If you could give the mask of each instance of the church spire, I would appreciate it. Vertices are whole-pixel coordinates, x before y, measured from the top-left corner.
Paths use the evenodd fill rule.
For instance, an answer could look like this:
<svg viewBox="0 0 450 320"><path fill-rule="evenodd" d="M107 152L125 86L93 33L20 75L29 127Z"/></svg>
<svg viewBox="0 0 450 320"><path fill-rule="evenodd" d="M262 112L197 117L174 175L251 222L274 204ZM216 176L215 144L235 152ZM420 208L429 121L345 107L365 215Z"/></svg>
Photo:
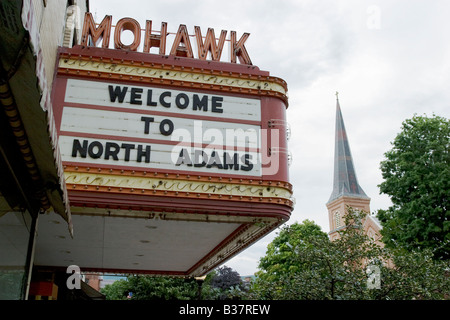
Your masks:
<svg viewBox="0 0 450 320"><path fill-rule="evenodd" d="M345 196L366 199L370 199L368 197L358 183L347 136L341 111L338 96L338 92L336 92L336 116L335 139L334 171L333 190L328 203L329 203L341 197Z"/></svg>

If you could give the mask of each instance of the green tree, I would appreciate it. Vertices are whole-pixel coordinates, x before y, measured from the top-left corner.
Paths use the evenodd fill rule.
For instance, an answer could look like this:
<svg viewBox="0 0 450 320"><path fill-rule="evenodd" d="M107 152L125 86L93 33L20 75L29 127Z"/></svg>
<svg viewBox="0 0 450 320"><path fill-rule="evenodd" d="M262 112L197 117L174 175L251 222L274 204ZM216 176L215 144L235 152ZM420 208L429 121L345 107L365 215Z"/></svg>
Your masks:
<svg viewBox="0 0 450 320"><path fill-rule="evenodd" d="M231 268L224 266L216 269L209 273L200 288L196 279L192 278L183 278L160 276L131 275L124 279L116 281L112 284L106 286L100 291L105 295L107 300L125 300L129 299L136 300L197 300L199 297L199 289L201 289L201 299L210 300L241 299L246 293L246 289L243 285L239 274ZM130 298L130 292L132 293Z"/></svg>
<svg viewBox="0 0 450 320"><path fill-rule="evenodd" d="M126 280L119 280L110 285L105 286L102 290L108 300L124 300L129 299L128 297L130 292L132 293L131 298L133 300L192 300L197 299L198 293L198 285L194 278L186 278L160 277L136 275L129 275Z"/></svg>
<svg viewBox="0 0 450 320"><path fill-rule="evenodd" d="M105 287L100 290L106 297L107 300L126 300L129 292L130 292L130 287L128 281L125 279L119 279L121 280L117 280L111 284L106 285Z"/></svg>
<svg viewBox="0 0 450 320"><path fill-rule="evenodd" d="M385 258L390 258L392 262L392 266L381 268L381 283L380 290L373 290L373 299L403 300L408 299L427 299L431 300L444 299L450 299L450 260L445 261L433 259L434 254L433 250L427 248L423 250L414 249L410 250L400 249L386 249Z"/></svg>
<svg viewBox="0 0 450 320"><path fill-rule="evenodd" d="M309 220L304 220L302 224L296 222L291 225L286 225L282 227L277 237L268 245L266 255L260 259L259 268L261 271L256 274L258 279L268 283L272 282L274 283L279 282L281 278L287 274L294 274L299 271L300 265L296 259L296 254L292 248L301 248L305 246L309 246L311 242L319 243L328 241L328 235L321 230L320 226ZM270 287L266 296L270 298L273 293Z"/></svg>
<svg viewBox="0 0 450 320"><path fill-rule="evenodd" d="M406 251L402 249L387 249L379 246L363 232L362 223L368 214L349 208L345 220L346 228L341 231L339 240L332 241L311 221L284 227L268 248L266 256L261 259L257 276L252 285L248 298L258 299L364 299L444 299L450 290L450 279L447 274L450 267L449 261L437 261L430 259L433 251Z"/></svg>
<svg viewBox="0 0 450 320"><path fill-rule="evenodd" d="M238 300L245 296L246 292L246 289L240 276L238 272L227 266L223 266L214 270L208 274L203 285L202 291L204 299L211 300Z"/></svg>
<svg viewBox="0 0 450 320"><path fill-rule="evenodd" d="M381 163L381 170L384 181L379 185L381 193L389 195L393 204L388 210L379 210L377 217L381 220L382 227L383 242L389 247L401 246L407 249L420 248L440 249L435 250L435 258L450 259L450 214L449 210L450 188L450 120L437 116L429 117L416 115L411 119L405 120L402 125L402 130L395 138L392 149L385 153L385 159Z"/></svg>

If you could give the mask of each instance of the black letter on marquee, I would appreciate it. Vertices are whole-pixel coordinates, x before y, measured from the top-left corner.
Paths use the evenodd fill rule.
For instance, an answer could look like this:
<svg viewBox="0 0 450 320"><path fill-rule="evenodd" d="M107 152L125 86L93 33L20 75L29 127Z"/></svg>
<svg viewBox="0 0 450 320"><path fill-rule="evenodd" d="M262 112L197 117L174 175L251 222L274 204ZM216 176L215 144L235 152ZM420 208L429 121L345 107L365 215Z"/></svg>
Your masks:
<svg viewBox="0 0 450 320"><path fill-rule="evenodd" d="M87 140L83 140L83 145L81 146L80 142L78 139L74 139L73 144L72 153L72 157L77 157L77 152L79 152L81 157L84 158L86 158L87 152L88 142Z"/></svg>
<svg viewBox="0 0 450 320"><path fill-rule="evenodd" d="M103 153L103 145L98 141L94 141L89 144L88 151L89 156L94 159L100 158ZM94 148L97 147L97 152L94 152Z"/></svg>
<svg viewBox="0 0 450 320"><path fill-rule="evenodd" d="M141 96L143 89L139 88L131 88L130 103L131 104L142 105Z"/></svg>
<svg viewBox="0 0 450 320"><path fill-rule="evenodd" d="M169 108L171 106L170 102L167 102L163 99L167 96L169 97L171 96L171 92L165 91L167 92L164 92L160 95L159 100L160 104L164 107Z"/></svg>
<svg viewBox="0 0 450 320"><path fill-rule="evenodd" d="M141 119L141 121L144 121L145 123L144 133L147 134L149 134L149 129L151 121L152 122L154 122L154 118L152 117L148 117L142 116Z"/></svg>
<svg viewBox="0 0 450 320"><path fill-rule="evenodd" d="M195 94L193 96L193 110L200 110L207 111L208 109L207 102L208 104L208 96L206 95L199 99L199 95Z"/></svg>
<svg viewBox="0 0 450 320"><path fill-rule="evenodd" d="M109 160L109 157L112 156L113 160L119 160L117 156L120 150L120 146L116 143L112 142L106 142L105 149L105 154L104 158L105 160ZM114 150L111 150L111 148L114 148Z"/></svg>
<svg viewBox="0 0 450 320"><path fill-rule="evenodd" d="M206 167L209 168L215 166L219 169L223 169L220 158L217 152L214 150L211 154L211 156Z"/></svg>
<svg viewBox="0 0 450 320"><path fill-rule="evenodd" d="M157 103L152 101L152 90L148 89L147 98L147 106L157 106Z"/></svg>
<svg viewBox="0 0 450 320"><path fill-rule="evenodd" d="M239 170L238 159L238 154L236 153L235 152L232 159L227 152L224 152L224 165L223 163L224 169L230 169L234 167L235 170Z"/></svg>
<svg viewBox="0 0 450 320"><path fill-rule="evenodd" d="M180 152L179 156L175 165L178 166L182 164L185 164L189 166L192 166L192 162L188 152L187 149L183 148Z"/></svg>
<svg viewBox="0 0 450 320"><path fill-rule="evenodd" d="M212 99L212 112L221 113L223 113L222 105L223 97L217 97L213 96Z"/></svg>
<svg viewBox="0 0 450 320"><path fill-rule="evenodd" d="M142 145L138 145L137 156L137 162L141 162L144 155L145 159L145 162L148 163L150 162L150 158L151 146L147 145L145 149L145 151L143 151L143 147Z"/></svg>
<svg viewBox="0 0 450 320"><path fill-rule="evenodd" d="M118 97L118 101L121 103L123 102L125 95L127 91L128 87L123 87L122 91L120 88L120 86L116 86L114 89L112 85L108 85L110 97L111 102L115 102L117 97Z"/></svg>
<svg viewBox="0 0 450 320"><path fill-rule="evenodd" d="M160 133L166 136L171 135L174 129L174 127L173 122L169 119L166 119L162 120L159 127ZM165 127L166 123L169 127L167 131Z"/></svg>
<svg viewBox="0 0 450 320"><path fill-rule="evenodd" d="M177 107L181 109L186 109L188 106L189 102L189 98L186 94L182 93L181 93L177 95L175 101ZM181 103L181 99L185 100L183 101L185 102Z"/></svg>
<svg viewBox="0 0 450 320"><path fill-rule="evenodd" d="M208 160L208 157L203 150L195 150L194 153L194 167L204 167L206 164L206 160ZM202 162L200 163L199 155L200 156L202 157Z"/></svg>
<svg viewBox="0 0 450 320"><path fill-rule="evenodd" d="M133 144L122 143L120 147L125 149L125 156L124 161L129 161L130 157L130 150L135 148L135 145Z"/></svg>
<svg viewBox="0 0 450 320"><path fill-rule="evenodd" d="M248 171L252 170L253 166L253 164L248 160L251 160L252 156L250 154L246 154L242 156L241 159L241 161L243 157L245 159L243 160L246 166L241 166L240 169L244 171Z"/></svg>

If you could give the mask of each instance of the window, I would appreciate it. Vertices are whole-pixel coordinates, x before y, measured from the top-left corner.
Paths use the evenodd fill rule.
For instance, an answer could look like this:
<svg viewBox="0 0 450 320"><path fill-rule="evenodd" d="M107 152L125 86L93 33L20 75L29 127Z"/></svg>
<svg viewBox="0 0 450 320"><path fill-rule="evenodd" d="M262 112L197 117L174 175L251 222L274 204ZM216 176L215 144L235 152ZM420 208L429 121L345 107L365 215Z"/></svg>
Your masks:
<svg viewBox="0 0 450 320"><path fill-rule="evenodd" d="M370 239L374 241L376 241L376 233L370 228L369 227L367 234Z"/></svg>
<svg viewBox="0 0 450 320"><path fill-rule="evenodd" d="M341 217L340 212L338 211L336 211L334 215L335 227L336 229L342 226Z"/></svg>

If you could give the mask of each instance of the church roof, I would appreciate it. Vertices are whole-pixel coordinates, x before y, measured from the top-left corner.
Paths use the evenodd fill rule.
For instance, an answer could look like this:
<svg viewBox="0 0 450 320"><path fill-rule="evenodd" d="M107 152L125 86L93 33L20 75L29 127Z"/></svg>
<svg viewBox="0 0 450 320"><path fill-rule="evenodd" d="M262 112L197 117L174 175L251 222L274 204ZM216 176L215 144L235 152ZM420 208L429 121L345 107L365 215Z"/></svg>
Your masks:
<svg viewBox="0 0 450 320"><path fill-rule="evenodd" d="M335 147L334 166L334 171L333 190L328 203L341 197L345 196L365 199L369 199L359 184L357 178L349 145L341 110L338 98L337 100L336 107Z"/></svg>

